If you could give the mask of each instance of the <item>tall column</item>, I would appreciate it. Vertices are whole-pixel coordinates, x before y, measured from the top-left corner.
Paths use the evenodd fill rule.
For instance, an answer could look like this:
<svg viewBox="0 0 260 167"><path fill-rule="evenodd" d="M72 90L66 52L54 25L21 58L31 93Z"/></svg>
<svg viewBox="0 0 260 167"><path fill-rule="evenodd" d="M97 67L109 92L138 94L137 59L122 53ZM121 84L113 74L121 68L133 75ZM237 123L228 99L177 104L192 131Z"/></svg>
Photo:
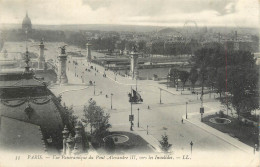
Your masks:
<svg viewBox="0 0 260 167"><path fill-rule="evenodd" d="M75 140L74 150L72 151L74 155L75 155L79 154L83 152L83 142L81 133L81 129L83 128L79 122L78 122L76 126L75 127L75 133L74 142Z"/></svg>
<svg viewBox="0 0 260 167"><path fill-rule="evenodd" d="M25 67L25 71L23 72L27 73L30 73L30 66L29 62L30 64L30 59L28 49L26 46L25 58L25 62L26 66Z"/></svg>
<svg viewBox="0 0 260 167"><path fill-rule="evenodd" d="M66 143L69 133L67 126L65 125L63 132L62 130L63 138L63 149L62 154L65 155L66 155Z"/></svg>
<svg viewBox="0 0 260 167"><path fill-rule="evenodd" d="M136 50L135 49L130 53L131 57L131 62L130 73L132 77L132 79L137 79L138 77L138 54Z"/></svg>
<svg viewBox="0 0 260 167"><path fill-rule="evenodd" d="M43 69L45 64L44 49L43 39L42 38L40 45L39 44L40 48L40 55L38 59L38 67L39 69Z"/></svg>
<svg viewBox="0 0 260 167"><path fill-rule="evenodd" d="M66 73L66 66L67 56L65 50L65 46L59 48L61 48L61 52L59 57L58 55L59 64L58 65L58 76L57 80L59 84L63 84L68 83L68 81Z"/></svg>
<svg viewBox="0 0 260 167"><path fill-rule="evenodd" d="M86 44L87 54L87 58L88 62L91 62L92 59L91 54L91 46L93 46L89 43Z"/></svg>
<svg viewBox="0 0 260 167"><path fill-rule="evenodd" d="M66 155L71 155L72 149L73 151L73 141L74 143L73 138L71 133L69 133L69 136L66 141Z"/></svg>

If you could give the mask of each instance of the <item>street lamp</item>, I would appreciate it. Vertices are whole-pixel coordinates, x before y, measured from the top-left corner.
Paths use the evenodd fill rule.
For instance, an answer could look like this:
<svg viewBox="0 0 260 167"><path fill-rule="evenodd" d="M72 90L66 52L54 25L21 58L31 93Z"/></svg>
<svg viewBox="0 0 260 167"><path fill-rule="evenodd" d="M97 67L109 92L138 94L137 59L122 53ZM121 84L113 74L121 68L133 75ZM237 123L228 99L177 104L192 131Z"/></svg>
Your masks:
<svg viewBox="0 0 260 167"><path fill-rule="evenodd" d="M256 143L254 149L254 155L257 150L258 145Z"/></svg>
<svg viewBox="0 0 260 167"><path fill-rule="evenodd" d="M136 92L137 90L137 75L136 77Z"/></svg>
<svg viewBox="0 0 260 167"><path fill-rule="evenodd" d="M94 82L94 96L95 94L95 80Z"/></svg>
<svg viewBox="0 0 260 167"><path fill-rule="evenodd" d="M139 127L139 108L137 109L138 111L138 129Z"/></svg>
<svg viewBox="0 0 260 167"><path fill-rule="evenodd" d="M161 88L159 88L160 90L160 104L162 104L161 99Z"/></svg>
<svg viewBox="0 0 260 167"><path fill-rule="evenodd" d="M111 93L111 110L112 108L112 99L113 93Z"/></svg>
<svg viewBox="0 0 260 167"><path fill-rule="evenodd" d="M200 110L201 118L201 122L203 122L203 119L204 107L201 107Z"/></svg>
<svg viewBox="0 0 260 167"><path fill-rule="evenodd" d="M187 118L187 108L188 102L186 102L186 120Z"/></svg>
<svg viewBox="0 0 260 167"><path fill-rule="evenodd" d="M167 76L167 90L169 86L170 75L169 73Z"/></svg>
<svg viewBox="0 0 260 167"><path fill-rule="evenodd" d="M131 107L131 114L129 118L130 123L131 125L130 126L130 130L133 131L133 120L132 107L132 86L131 88L131 95L130 99Z"/></svg>
<svg viewBox="0 0 260 167"><path fill-rule="evenodd" d="M191 148L191 155L192 153L193 142L191 140L190 144Z"/></svg>

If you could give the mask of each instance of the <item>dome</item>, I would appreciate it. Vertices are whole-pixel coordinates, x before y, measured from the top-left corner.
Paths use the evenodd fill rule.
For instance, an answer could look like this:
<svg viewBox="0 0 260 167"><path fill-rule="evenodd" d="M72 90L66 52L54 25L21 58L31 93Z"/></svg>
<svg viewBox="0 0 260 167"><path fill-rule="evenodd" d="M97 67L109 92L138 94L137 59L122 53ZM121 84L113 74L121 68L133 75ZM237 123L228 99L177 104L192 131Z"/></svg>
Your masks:
<svg viewBox="0 0 260 167"><path fill-rule="evenodd" d="M32 26L30 18L29 19L27 12L26 15L24 19L23 20L22 25L22 29L27 30L31 30L32 28Z"/></svg>

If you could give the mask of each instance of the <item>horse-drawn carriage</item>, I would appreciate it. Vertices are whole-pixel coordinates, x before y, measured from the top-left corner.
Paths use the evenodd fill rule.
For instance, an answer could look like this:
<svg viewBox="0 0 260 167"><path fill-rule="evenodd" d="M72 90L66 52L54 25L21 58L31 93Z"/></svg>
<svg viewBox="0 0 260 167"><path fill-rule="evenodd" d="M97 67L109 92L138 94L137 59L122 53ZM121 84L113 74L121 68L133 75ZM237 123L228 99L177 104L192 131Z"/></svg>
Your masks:
<svg viewBox="0 0 260 167"><path fill-rule="evenodd" d="M132 89L132 92L128 94L129 98L129 102L135 103L139 103L143 102L143 99L142 99L140 94L136 91Z"/></svg>

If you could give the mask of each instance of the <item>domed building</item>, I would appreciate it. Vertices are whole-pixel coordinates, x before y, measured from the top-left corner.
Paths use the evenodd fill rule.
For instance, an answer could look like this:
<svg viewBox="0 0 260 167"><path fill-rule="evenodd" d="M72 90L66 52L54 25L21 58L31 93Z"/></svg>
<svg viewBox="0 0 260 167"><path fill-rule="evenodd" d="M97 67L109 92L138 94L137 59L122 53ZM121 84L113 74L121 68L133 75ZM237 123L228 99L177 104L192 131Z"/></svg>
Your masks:
<svg viewBox="0 0 260 167"><path fill-rule="evenodd" d="M71 133L73 131L73 126L69 120L66 109L60 104L60 100L48 88L46 82L39 79L30 69L29 63L30 59L28 54L28 50L26 50L26 56L25 61L26 65L24 71L12 71L0 72L0 146L0 150L15 152L59 153L63 148L63 136L62 131L65 125Z"/></svg>
<svg viewBox="0 0 260 167"><path fill-rule="evenodd" d="M27 30L28 31L32 30L32 25L31 20L28 16L28 14L26 11L26 15L24 19L23 20L22 24L22 28L25 32Z"/></svg>

